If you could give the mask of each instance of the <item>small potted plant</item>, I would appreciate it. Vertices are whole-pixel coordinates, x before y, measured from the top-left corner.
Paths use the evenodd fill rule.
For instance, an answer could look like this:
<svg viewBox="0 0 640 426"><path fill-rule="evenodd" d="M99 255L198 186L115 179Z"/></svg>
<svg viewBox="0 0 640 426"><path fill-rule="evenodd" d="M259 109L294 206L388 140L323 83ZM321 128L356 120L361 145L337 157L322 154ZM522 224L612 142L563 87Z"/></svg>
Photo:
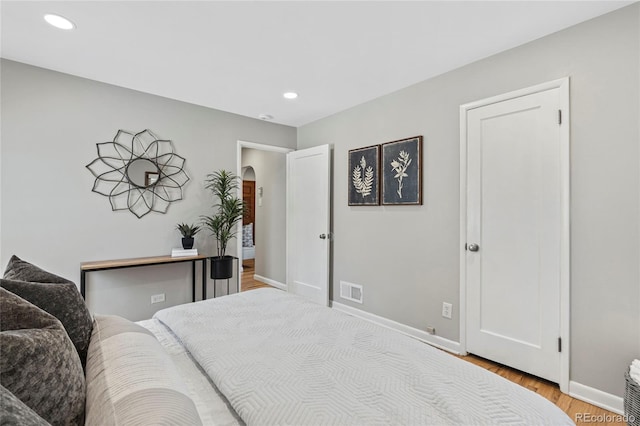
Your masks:
<svg viewBox="0 0 640 426"><path fill-rule="evenodd" d="M184 249L192 249L194 244L194 236L198 233L200 229L200 225L191 225L183 223L179 223L176 227L182 235L182 245Z"/></svg>
<svg viewBox="0 0 640 426"><path fill-rule="evenodd" d="M227 279L233 277L233 256L226 255L227 244L237 233L236 225L243 217L245 209L243 200L237 197L238 177L232 173L225 170L221 170L208 175L204 186L211 191L217 202L214 206L216 212L209 216L201 216L203 227L208 228L216 240L217 244L217 256L211 257L211 279Z"/></svg>

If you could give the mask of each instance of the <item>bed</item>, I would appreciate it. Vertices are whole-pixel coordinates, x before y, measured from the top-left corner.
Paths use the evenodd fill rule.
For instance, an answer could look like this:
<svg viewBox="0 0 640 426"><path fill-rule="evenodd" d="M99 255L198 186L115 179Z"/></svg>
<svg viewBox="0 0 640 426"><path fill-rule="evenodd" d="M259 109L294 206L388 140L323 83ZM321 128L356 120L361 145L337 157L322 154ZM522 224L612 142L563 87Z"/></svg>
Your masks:
<svg viewBox="0 0 640 426"><path fill-rule="evenodd" d="M221 421L227 425L235 414L247 424L301 424L379 425L403 424L574 424L566 414L544 398L499 376L404 335L275 289L260 289L252 291L158 311L151 322L141 323L156 334L161 342L169 336L176 339L170 346L180 345L210 382L232 408Z"/></svg>
<svg viewBox="0 0 640 426"><path fill-rule="evenodd" d="M136 323L152 332L171 358L185 384L188 395L193 401L203 425L226 426L244 425L244 423L235 412L227 400L182 345L179 340L166 326L156 319L150 319Z"/></svg>
<svg viewBox="0 0 640 426"><path fill-rule="evenodd" d="M534 393L499 376L407 336L276 289L261 289L172 307L157 312L152 319L135 323L117 316L90 314L74 283L40 269L13 256L0 286L0 309L2 313L0 340L0 424L15 425L83 424L88 425L152 425L161 424L229 426L244 425L395 425L452 424L573 424L570 418L552 403Z"/></svg>

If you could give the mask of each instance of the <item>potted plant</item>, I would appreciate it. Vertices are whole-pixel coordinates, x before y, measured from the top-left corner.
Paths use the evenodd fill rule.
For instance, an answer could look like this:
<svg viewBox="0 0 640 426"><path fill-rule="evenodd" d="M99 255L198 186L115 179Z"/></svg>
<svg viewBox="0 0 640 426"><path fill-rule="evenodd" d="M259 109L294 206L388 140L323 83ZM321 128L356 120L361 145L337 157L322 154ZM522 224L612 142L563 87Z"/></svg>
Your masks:
<svg viewBox="0 0 640 426"><path fill-rule="evenodd" d="M214 206L216 212L209 216L201 216L203 226L209 229L217 242L217 256L211 257L211 279L227 279L233 277L233 256L226 255L227 244L237 233L236 225L242 218L244 214L244 201L237 197L238 177L232 173L225 170L221 170L208 175L204 186L211 191L217 202Z"/></svg>
<svg viewBox="0 0 640 426"><path fill-rule="evenodd" d="M192 249L194 244L194 236L200 231L200 226L196 225L189 225L184 223L180 223L176 227L182 235L182 245L184 249Z"/></svg>

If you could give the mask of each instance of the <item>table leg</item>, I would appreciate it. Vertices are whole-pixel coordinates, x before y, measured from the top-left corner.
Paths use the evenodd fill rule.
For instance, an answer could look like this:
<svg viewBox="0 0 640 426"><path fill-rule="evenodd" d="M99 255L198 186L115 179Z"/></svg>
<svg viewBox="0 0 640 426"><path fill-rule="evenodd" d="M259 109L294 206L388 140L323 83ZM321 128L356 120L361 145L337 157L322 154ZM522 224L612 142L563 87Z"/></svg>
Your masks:
<svg viewBox="0 0 640 426"><path fill-rule="evenodd" d="M206 294L207 276L206 271L207 267L206 266L206 259L202 259L202 280L203 296L203 300L206 299Z"/></svg>
<svg viewBox="0 0 640 426"><path fill-rule="evenodd" d="M84 299L86 300L86 272L83 270L81 270L81 280L80 291L83 298Z"/></svg>
<svg viewBox="0 0 640 426"><path fill-rule="evenodd" d="M206 276L204 276L202 277L206 279L203 279L202 288L202 294L203 300L206 300L207 298L207 285ZM215 280L214 282L214 296L215 294ZM206 262L206 260L203 261Z"/></svg>
<svg viewBox="0 0 640 426"><path fill-rule="evenodd" d="M195 283L196 277L196 261L194 260L190 263L192 263L192 302L196 302L196 281Z"/></svg>
<svg viewBox="0 0 640 426"><path fill-rule="evenodd" d="M236 268L237 272L236 277L236 293L239 293L240 291L240 287L239 289L240 283L240 277L241 273L240 268L240 262L238 258L236 258Z"/></svg>

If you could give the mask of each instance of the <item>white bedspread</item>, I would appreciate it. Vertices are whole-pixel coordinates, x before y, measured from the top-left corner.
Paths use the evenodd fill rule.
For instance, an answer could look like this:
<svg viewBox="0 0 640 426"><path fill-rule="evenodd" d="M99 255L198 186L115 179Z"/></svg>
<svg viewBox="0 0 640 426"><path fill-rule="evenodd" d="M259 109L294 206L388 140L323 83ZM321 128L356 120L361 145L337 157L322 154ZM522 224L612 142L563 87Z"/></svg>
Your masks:
<svg viewBox="0 0 640 426"><path fill-rule="evenodd" d="M203 425L208 426L241 426L245 423L239 418L223 396L210 381L206 373L202 372L185 349L168 328L159 321L152 319L136 322L138 324L152 332L171 358L183 380L189 397L193 400Z"/></svg>
<svg viewBox="0 0 640 426"><path fill-rule="evenodd" d="M170 327L248 425L310 425L319 424L352 425L496 424L557 425L574 423L560 409L540 396L501 377L409 337L275 289L261 289L191 304L178 306L160 311L154 316Z"/></svg>

